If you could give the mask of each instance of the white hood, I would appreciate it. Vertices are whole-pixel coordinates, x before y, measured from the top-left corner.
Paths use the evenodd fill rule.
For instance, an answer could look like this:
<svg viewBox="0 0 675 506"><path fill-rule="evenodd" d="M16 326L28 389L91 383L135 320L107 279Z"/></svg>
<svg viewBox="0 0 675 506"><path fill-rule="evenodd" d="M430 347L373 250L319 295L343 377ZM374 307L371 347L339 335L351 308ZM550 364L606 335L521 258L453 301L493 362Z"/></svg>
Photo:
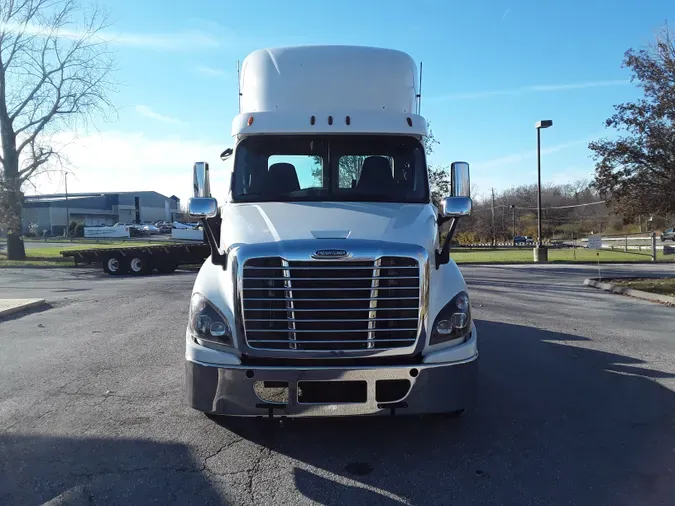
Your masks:
<svg viewBox="0 0 675 506"><path fill-rule="evenodd" d="M240 243L246 244L305 239L365 239L407 243L423 246L430 251L433 247L435 240L435 208L429 204L412 204L341 202L262 202L260 203L227 203L222 210L222 232L223 246Z"/></svg>

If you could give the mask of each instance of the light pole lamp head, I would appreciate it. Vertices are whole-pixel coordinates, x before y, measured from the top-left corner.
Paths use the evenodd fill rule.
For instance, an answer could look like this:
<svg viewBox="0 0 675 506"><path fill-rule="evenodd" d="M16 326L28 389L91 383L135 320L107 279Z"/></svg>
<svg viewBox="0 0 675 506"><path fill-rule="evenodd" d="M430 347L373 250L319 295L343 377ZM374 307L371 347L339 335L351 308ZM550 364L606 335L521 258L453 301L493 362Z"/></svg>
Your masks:
<svg viewBox="0 0 675 506"><path fill-rule="evenodd" d="M537 129L543 129L551 127L553 124L552 120L540 120L535 125Z"/></svg>

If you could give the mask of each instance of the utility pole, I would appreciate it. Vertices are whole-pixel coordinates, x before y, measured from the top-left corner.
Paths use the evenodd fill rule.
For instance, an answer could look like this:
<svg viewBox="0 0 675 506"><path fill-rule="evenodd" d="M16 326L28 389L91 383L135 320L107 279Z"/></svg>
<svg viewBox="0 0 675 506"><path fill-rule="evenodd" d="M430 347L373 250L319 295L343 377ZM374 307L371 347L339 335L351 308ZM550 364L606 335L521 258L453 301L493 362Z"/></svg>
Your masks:
<svg viewBox="0 0 675 506"><path fill-rule="evenodd" d="M68 194L67 179L68 171L64 172L65 190L66 215L66 235L68 238L70 234L69 229L69 222L70 224L69 215L69 207Z"/></svg>
<svg viewBox="0 0 675 506"><path fill-rule="evenodd" d="M492 247L495 247L496 243L495 230L495 205L494 188L492 188L492 205L491 209L492 217Z"/></svg>
<svg viewBox="0 0 675 506"><path fill-rule="evenodd" d="M516 206L512 204L510 207L512 210L513 230L513 246L516 246L515 238L516 236Z"/></svg>

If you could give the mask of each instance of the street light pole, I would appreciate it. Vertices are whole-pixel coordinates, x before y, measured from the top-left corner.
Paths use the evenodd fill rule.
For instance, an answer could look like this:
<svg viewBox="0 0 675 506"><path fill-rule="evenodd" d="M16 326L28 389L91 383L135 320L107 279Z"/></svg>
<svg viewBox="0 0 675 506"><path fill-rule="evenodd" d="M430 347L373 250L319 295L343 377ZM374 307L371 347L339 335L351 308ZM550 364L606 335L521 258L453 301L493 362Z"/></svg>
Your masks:
<svg viewBox="0 0 675 506"><path fill-rule="evenodd" d="M552 120L542 120L537 122L535 126L537 131L537 164L538 186L537 226L538 230L537 244L535 251L535 261L547 261L547 252L542 246L542 227L541 214L542 210L541 199L541 129L551 127L553 124Z"/></svg>
<svg viewBox="0 0 675 506"><path fill-rule="evenodd" d="M68 171L64 172L65 192L66 214L66 236L70 237L69 236L69 207L68 194L67 179Z"/></svg>
<svg viewBox="0 0 675 506"><path fill-rule="evenodd" d="M511 210L512 208L513 229L513 246L516 246L516 240L515 242L516 234L516 206L514 205L510 205Z"/></svg>
<svg viewBox="0 0 675 506"><path fill-rule="evenodd" d="M541 130L538 126L537 131L537 163L538 185L538 195L537 218L537 227L538 233L537 242L537 246L541 248L542 240L541 206L542 208L541 199Z"/></svg>

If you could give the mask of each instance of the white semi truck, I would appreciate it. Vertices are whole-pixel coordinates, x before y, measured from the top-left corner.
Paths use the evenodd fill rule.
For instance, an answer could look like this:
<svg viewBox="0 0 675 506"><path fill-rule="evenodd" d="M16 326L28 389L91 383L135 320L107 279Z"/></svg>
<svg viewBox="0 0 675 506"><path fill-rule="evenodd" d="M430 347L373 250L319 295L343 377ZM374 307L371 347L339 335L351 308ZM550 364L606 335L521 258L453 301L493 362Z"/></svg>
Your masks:
<svg viewBox="0 0 675 506"><path fill-rule="evenodd" d="M428 122L420 114L419 72L411 56L396 50L356 46L302 46L256 50L243 60L239 82L240 113L232 121L233 146L220 155L225 165L211 176L206 161L194 164L194 196L189 203L190 214L201 219L211 250L193 285L186 336L186 383L188 404L209 414L244 416L325 416L446 413L456 415L474 403L477 393L478 357L477 334L465 281L449 254L449 245L458 219L471 213L468 163L456 162L451 165L451 192L438 208L432 204L424 145ZM440 227L448 222L449 232L441 243Z"/></svg>

